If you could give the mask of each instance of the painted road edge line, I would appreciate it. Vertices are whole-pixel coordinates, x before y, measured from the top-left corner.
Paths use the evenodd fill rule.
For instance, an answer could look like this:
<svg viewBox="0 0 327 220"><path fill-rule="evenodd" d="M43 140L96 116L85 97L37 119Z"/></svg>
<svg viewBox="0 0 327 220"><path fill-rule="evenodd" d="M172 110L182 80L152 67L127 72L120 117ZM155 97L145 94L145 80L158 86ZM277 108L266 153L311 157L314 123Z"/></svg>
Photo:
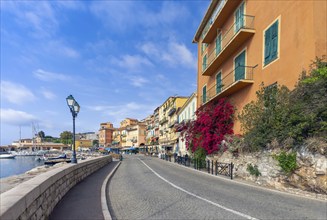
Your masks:
<svg viewBox="0 0 327 220"><path fill-rule="evenodd" d="M115 167L109 174L105 179L102 185L101 190L101 206L103 214L105 220L112 220L111 214L110 214L107 201L106 190L108 183L110 179L121 163L120 160L119 162Z"/></svg>
<svg viewBox="0 0 327 220"><path fill-rule="evenodd" d="M245 218L253 220L257 220L257 219L253 217L243 213L237 211L226 207L217 203L211 201L195 194L188 191L178 186L167 180L163 177L161 176L146 164L146 163L139 159L143 164L157 176L161 179L169 184L175 188L190 195L208 203L232 213Z"/></svg>

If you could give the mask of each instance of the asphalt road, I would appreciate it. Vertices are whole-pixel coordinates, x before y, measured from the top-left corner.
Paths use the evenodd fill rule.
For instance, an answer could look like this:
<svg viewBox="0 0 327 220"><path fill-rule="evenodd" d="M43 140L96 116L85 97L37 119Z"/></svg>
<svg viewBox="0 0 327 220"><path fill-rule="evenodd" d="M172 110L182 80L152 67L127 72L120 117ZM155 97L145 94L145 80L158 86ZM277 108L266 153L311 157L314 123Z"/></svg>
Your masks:
<svg viewBox="0 0 327 220"><path fill-rule="evenodd" d="M269 190L259 187L248 186L229 179L219 178L182 167L179 165L161 160L157 158L133 155L134 156L125 155L122 163L110 181L108 199L109 209L113 219L293 219L327 219L327 203L323 201L315 200Z"/></svg>

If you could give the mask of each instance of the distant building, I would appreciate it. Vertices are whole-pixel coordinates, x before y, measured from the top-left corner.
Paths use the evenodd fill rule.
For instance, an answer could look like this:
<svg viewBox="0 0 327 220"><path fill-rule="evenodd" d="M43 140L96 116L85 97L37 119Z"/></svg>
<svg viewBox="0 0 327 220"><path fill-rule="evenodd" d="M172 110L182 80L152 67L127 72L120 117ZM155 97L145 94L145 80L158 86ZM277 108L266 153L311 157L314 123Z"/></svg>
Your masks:
<svg viewBox="0 0 327 220"><path fill-rule="evenodd" d="M110 146L112 142L113 138L113 130L114 132L113 124L109 122L105 122L107 123L102 123L100 124L99 135L99 145L102 146Z"/></svg>
<svg viewBox="0 0 327 220"><path fill-rule="evenodd" d="M198 44L197 103L199 108L215 100L226 97L240 112L248 102L256 99L256 93L262 84L268 88L278 84L293 89L303 69L307 69L316 56L321 57L326 54L327 40L327 1L299 1L295 0L285 1L230 0L212 0L195 34L193 41ZM234 133L241 133L241 126L237 119L234 124Z"/></svg>
<svg viewBox="0 0 327 220"><path fill-rule="evenodd" d="M92 142L92 140L78 139L80 140L75 140L75 145L76 149L89 148L93 147Z"/></svg>
<svg viewBox="0 0 327 220"><path fill-rule="evenodd" d="M174 126L177 122L177 113L178 111L184 104L187 101L188 97L176 96L170 96L159 108L159 143L161 147L161 150L167 152L175 152L178 147L178 138L174 128Z"/></svg>
<svg viewBox="0 0 327 220"><path fill-rule="evenodd" d="M127 147L133 147L138 148L142 147L143 148L145 147L146 139L145 140L146 134L146 124L142 122L140 122L136 119L126 118L120 123L121 141L121 146L126 148Z"/></svg>
<svg viewBox="0 0 327 220"><path fill-rule="evenodd" d="M197 104L197 97L196 93L193 93L188 99L177 114L178 114L178 124L181 125L188 122L188 121L192 121L196 119L196 115L195 115ZM187 152L186 146L184 138L181 137L178 130L176 130L176 131L178 138L178 149L175 151L177 151L179 155L185 155ZM177 128L179 127L177 126L176 126Z"/></svg>

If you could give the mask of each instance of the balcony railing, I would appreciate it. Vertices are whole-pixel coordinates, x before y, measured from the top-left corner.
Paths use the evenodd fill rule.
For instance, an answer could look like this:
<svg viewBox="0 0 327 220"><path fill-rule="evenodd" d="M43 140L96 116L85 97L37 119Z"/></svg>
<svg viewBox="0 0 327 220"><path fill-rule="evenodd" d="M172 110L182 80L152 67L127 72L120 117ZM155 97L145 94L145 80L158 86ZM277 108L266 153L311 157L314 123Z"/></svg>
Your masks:
<svg viewBox="0 0 327 220"><path fill-rule="evenodd" d="M222 37L220 43L218 42L214 48L206 54L206 59L202 66L202 75L212 75L223 62L227 59L248 39L255 33L254 28L254 16L247 15L243 15L241 19L233 24ZM216 42L211 42L214 43Z"/></svg>
<svg viewBox="0 0 327 220"><path fill-rule="evenodd" d="M167 122L168 121L166 117L165 117L161 119L160 122L161 125Z"/></svg>
<svg viewBox="0 0 327 220"><path fill-rule="evenodd" d="M173 120L175 121L171 121L169 124L169 128L172 128L177 122L177 120Z"/></svg>
<svg viewBox="0 0 327 220"><path fill-rule="evenodd" d="M170 116L174 114L176 110L176 108L174 107L170 109L168 113L168 116Z"/></svg>
<svg viewBox="0 0 327 220"><path fill-rule="evenodd" d="M211 43L215 37L217 33L217 29L221 29L225 23L230 17L234 12L237 7L241 4L243 0L221 0L217 5L214 11L213 11L211 19L209 20L202 33L202 42L205 43Z"/></svg>
<svg viewBox="0 0 327 220"><path fill-rule="evenodd" d="M224 97L234 93L240 90L246 86L252 84L253 82L253 74L254 70L257 66L258 65L254 66L240 66L235 69L228 74L224 76L224 77L221 81L221 83L216 84L207 90L206 95L205 97L201 96L201 103L204 104L217 97ZM236 76L236 71L238 72L245 73L238 76Z"/></svg>
<svg viewBox="0 0 327 220"><path fill-rule="evenodd" d="M220 13L224 6L227 1L228 0L223 0L219 1L211 17L208 21L206 25L203 30L202 34L203 38L205 38L208 32L214 23L216 19Z"/></svg>

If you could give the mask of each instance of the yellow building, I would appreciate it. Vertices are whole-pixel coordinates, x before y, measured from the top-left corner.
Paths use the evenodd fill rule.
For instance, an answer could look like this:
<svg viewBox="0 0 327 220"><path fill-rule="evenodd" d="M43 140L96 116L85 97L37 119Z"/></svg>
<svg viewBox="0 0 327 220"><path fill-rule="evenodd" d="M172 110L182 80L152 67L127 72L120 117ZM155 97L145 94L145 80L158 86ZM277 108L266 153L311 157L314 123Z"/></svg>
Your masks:
<svg viewBox="0 0 327 220"><path fill-rule="evenodd" d="M140 122L136 119L126 118L120 123L121 139L121 146L124 147L133 147L138 148L142 146L145 146L146 142L146 124L142 122Z"/></svg>
<svg viewBox="0 0 327 220"><path fill-rule="evenodd" d="M161 147L162 150L167 151L171 151L171 152L175 151L178 143L178 137L175 131L174 126L177 122L177 113L178 111L184 104L187 101L188 97L184 97L178 96L180 97L172 96L174 97L169 97L159 108L159 143Z"/></svg>
<svg viewBox="0 0 327 220"><path fill-rule="evenodd" d="M198 107L205 105L213 100L225 97L240 111L245 105L256 98L256 93L263 82L266 87L279 84L293 89L302 70L307 69L316 56L326 55L327 35L326 1L300 1L296 0L282 1L231 0L212 0L192 41L198 44L198 64L197 83ZM240 133L240 123L235 120L234 133Z"/></svg>
<svg viewBox="0 0 327 220"><path fill-rule="evenodd" d="M77 140L76 139L75 144L76 149L81 148L91 148L92 146L92 140L87 140L79 139L81 140Z"/></svg>

